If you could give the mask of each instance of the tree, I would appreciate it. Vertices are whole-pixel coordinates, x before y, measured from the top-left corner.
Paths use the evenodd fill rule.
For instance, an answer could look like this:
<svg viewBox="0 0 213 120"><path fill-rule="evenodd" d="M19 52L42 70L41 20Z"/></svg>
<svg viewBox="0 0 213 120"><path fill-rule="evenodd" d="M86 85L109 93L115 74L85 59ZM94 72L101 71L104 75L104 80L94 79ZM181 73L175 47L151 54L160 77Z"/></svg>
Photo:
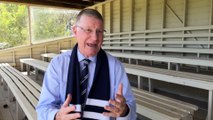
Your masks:
<svg viewBox="0 0 213 120"><path fill-rule="evenodd" d="M80 11L74 10L70 10L54 9L50 9L39 7L30 7L32 19L31 23L33 41L38 41L53 38L68 36L71 34L70 28L71 26L71 22L75 19L77 14ZM6 45L12 47L20 45L27 44L30 42L29 38L28 19L29 17L28 12L28 8L24 5L10 4L6 4L0 3L0 41L1 45Z"/></svg>
<svg viewBox="0 0 213 120"><path fill-rule="evenodd" d="M29 34L28 33L28 23L27 19L28 17L27 10L26 6L22 5L10 4L6 4L0 3L0 42L3 43L7 43L7 45L11 47L28 43Z"/></svg>
<svg viewBox="0 0 213 120"><path fill-rule="evenodd" d="M33 18L33 28L33 41L37 41L47 39L60 37L64 36L68 36L72 33L69 32L71 32L69 28L71 27L70 23L76 16L78 12L78 11L65 10L59 9L53 9L37 8L33 8Z"/></svg>

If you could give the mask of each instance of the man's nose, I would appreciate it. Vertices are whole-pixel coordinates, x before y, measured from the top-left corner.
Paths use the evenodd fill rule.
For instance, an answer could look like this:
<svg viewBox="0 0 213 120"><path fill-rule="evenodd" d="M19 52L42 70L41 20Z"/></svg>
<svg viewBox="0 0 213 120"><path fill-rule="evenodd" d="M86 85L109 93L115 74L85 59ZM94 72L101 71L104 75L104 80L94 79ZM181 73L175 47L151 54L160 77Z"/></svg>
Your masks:
<svg viewBox="0 0 213 120"><path fill-rule="evenodd" d="M97 40L98 38L98 34L95 30L93 33L92 31L91 37L94 39L92 40Z"/></svg>

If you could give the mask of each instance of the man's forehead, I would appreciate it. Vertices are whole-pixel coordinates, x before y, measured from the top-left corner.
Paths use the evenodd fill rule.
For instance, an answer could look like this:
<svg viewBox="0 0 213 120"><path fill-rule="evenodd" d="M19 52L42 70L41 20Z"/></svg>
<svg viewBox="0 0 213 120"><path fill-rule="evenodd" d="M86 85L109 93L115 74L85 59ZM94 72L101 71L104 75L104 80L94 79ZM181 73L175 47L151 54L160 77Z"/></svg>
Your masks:
<svg viewBox="0 0 213 120"><path fill-rule="evenodd" d="M94 15L88 14L82 14L79 20L83 19L81 18L87 18L85 19L91 18L99 20L103 22L101 19Z"/></svg>

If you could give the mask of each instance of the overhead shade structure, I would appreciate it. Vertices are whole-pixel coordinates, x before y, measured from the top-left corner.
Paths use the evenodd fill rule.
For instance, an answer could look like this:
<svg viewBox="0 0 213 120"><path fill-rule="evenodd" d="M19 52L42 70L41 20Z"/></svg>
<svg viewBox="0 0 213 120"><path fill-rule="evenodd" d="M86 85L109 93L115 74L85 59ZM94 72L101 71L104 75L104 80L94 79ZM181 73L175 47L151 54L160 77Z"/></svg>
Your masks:
<svg viewBox="0 0 213 120"><path fill-rule="evenodd" d="M71 8L82 9L86 7L91 6L97 3L103 2L106 0L0 0L1 3L1 1L6 2L10 2L21 3L26 4L41 5L51 6L60 7Z"/></svg>

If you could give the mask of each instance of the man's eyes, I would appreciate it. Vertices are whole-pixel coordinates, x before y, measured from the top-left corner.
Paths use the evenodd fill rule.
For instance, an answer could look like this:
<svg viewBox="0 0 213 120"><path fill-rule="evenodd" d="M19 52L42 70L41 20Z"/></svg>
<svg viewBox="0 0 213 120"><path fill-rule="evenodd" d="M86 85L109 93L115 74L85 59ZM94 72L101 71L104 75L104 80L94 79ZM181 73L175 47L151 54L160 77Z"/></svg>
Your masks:
<svg viewBox="0 0 213 120"><path fill-rule="evenodd" d="M92 33L92 30L90 29L86 29L85 32L90 33Z"/></svg>
<svg viewBox="0 0 213 120"><path fill-rule="evenodd" d="M96 30L96 33L103 33L103 31L101 30Z"/></svg>
<svg viewBox="0 0 213 120"><path fill-rule="evenodd" d="M85 32L90 33L94 32L93 31L92 29L85 29ZM96 33L103 33L103 31L101 30L96 30Z"/></svg>

